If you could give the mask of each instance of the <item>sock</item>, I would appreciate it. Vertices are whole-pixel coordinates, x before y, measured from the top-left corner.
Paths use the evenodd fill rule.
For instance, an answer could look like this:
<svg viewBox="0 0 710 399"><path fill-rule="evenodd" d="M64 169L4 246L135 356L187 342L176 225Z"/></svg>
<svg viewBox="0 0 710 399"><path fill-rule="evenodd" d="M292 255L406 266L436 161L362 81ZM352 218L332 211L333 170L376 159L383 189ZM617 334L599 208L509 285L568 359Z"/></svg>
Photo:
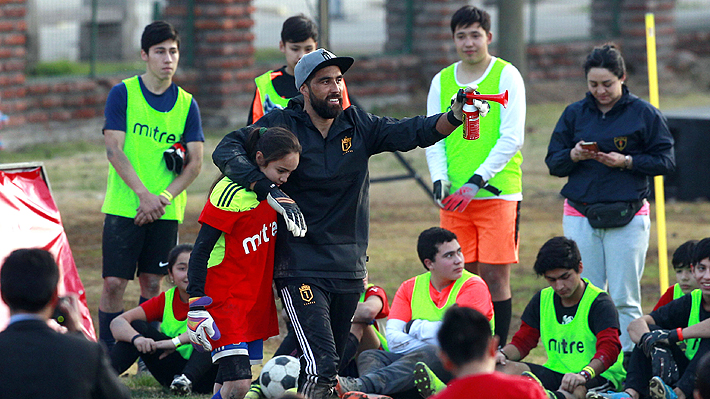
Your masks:
<svg viewBox="0 0 710 399"><path fill-rule="evenodd" d="M100 339L105 345L109 353L116 342L111 332L110 328L110 324L112 320L124 312L120 311L115 313L109 313L99 310L98 314L99 320L99 335Z"/></svg>
<svg viewBox="0 0 710 399"><path fill-rule="evenodd" d="M500 341L499 345L503 346L506 344L512 316L512 297L506 300L493 302L495 317L495 335L499 336Z"/></svg>
<svg viewBox="0 0 710 399"><path fill-rule="evenodd" d="M223 399L221 395L221 390L218 390L212 397L211 399Z"/></svg>
<svg viewBox="0 0 710 399"><path fill-rule="evenodd" d="M140 296L139 296L139 305L149 300L151 298L147 298Z"/></svg>

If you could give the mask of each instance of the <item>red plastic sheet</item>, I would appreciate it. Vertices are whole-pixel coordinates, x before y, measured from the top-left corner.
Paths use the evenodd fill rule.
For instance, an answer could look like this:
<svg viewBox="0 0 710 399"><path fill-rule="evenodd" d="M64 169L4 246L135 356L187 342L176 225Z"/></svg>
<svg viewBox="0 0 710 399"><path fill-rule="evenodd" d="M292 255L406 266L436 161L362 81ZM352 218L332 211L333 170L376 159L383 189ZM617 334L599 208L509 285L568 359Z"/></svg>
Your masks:
<svg viewBox="0 0 710 399"><path fill-rule="evenodd" d="M0 171L0 260L4 260L13 250L20 248L42 248L54 255L60 270L59 296L74 293L78 296L85 334L96 341L96 336L89 310L86 303L86 297L83 285L78 274L71 250L64 230L59 212L47 184L43 178L41 168L37 167L33 169L17 171ZM6 327L10 317L8 307L0 299L0 331Z"/></svg>

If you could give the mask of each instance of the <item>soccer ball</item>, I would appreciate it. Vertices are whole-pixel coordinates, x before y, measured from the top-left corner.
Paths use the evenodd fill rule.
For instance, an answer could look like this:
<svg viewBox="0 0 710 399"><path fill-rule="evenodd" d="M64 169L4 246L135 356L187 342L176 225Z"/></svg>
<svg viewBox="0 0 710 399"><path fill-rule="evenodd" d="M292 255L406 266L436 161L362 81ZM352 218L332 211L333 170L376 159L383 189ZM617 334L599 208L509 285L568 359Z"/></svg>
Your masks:
<svg viewBox="0 0 710 399"><path fill-rule="evenodd" d="M286 355L281 355L272 358L263 366L259 379L261 389L266 398L275 398L283 394L286 390L297 387L297 383L300 371L300 361L294 357Z"/></svg>

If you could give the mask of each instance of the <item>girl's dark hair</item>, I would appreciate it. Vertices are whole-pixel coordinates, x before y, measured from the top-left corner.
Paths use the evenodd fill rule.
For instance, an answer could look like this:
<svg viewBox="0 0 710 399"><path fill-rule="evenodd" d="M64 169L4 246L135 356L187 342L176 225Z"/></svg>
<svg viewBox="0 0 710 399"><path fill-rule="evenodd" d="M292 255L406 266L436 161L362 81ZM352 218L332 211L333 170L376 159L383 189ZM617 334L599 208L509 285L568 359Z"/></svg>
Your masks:
<svg viewBox="0 0 710 399"><path fill-rule="evenodd" d="M185 252L189 252L191 253L194 247L192 243L183 243L185 244L180 244L172 248L168 255L168 270L172 271L172 269L176 262L179 255Z"/></svg>
<svg viewBox="0 0 710 399"><path fill-rule="evenodd" d="M264 158L265 163L267 164L273 161L281 159L291 153L301 153L302 149L297 137L290 131L282 127L273 127L269 128L261 127L255 127L249 134L245 147L249 157L252 162L256 163L256 153L261 152Z"/></svg>
<svg viewBox="0 0 710 399"><path fill-rule="evenodd" d="M263 127L253 127L248 136L245 146L248 156L252 163L256 164L256 155L257 151L261 152L267 165L271 162L282 158L289 154L296 152L300 154L302 149L297 137L290 131L282 127L273 127L269 128ZM208 199L217 183L225 177L224 173L220 173L213 182L207 194Z"/></svg>
<svg viewBox="0 0 710 399"><path fill-rule="evenodd" d="M591 68L603 68L608 70L618 78L622 78L626 73L626 69L625 62L620 52L616 47L614 43L608 43L594 48L587 57L583 65L586 76Z"/></svg>

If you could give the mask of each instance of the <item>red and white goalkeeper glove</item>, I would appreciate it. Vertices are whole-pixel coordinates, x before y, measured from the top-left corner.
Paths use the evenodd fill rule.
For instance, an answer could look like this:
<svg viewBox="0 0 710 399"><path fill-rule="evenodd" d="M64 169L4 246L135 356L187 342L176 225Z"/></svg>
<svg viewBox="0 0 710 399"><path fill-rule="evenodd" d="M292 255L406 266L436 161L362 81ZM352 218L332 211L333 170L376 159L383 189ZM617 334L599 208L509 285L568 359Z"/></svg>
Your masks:
<svg viewBox="0 0 710 399"><path fill-rule="evenodd" d="M474 174L469 180L454 193L442 200L443 209L449 211L454 211L463 212L468 205L474 198L480 189L484 189L496 195L500 195L501 191L495 187L488 184L484 181L480 175Z"/></svg>
<svg viewBox="0 0 710 399"><path fill-rule="evenodd" d="M205 308L212 303L212 299L206 295L202 297L190 298L190 309L187 316L187 333L194 347L199 351L203 352L212 350L212 346L208 337L216 341L222 336L212 317Z"/></svg>

